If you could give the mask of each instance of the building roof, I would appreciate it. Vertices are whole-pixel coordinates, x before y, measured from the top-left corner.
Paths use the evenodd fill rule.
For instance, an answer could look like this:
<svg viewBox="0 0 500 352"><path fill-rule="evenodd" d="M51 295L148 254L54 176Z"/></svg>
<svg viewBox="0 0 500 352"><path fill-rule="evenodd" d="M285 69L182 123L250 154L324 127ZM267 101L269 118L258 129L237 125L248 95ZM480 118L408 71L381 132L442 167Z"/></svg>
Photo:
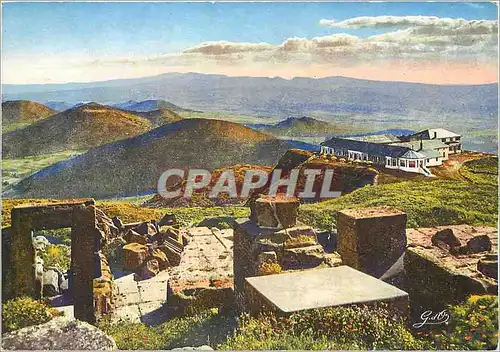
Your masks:
<svg viewBox="0 0 500 352"><path fill-rule="evenodd" d="M433 158L442 157L441 152L437 149L444 148L448 148L448 146L444 143L439 140L425 140L419 141L414 140L414 141L395 143L391 144L404 147L407 147L418 152L423 155L427 158ZM420 142L422 142L422 148L420 151Z"/></svg>
<svg viewBox="0 0 500 352"><path fill-rule="evenodd" d="M358 136L352 136L354 137L346 136L343 138L347 139L361 141L365 142L378 143L384 144L385 143L389 143L400 142L400 140L397 136L389 134L384 134L380 135L376 135Z"/></svg>
<svg viewBox="0 0 500 352"><path fill-rule="evenodd" d="M460 135L445 129L441 128L437 128L433 129L429 129L418 132L412 135L406 137L410 139L418 138L422 137L424 139L434 139L434 134L436 134L436 138L440 139L443 138L447 138L460 137Z"/></svg>
<svg viewBox="0 0 500 352"><path fill-rule="evenodd" d="M365 153L369 155L374 155L383 157L387 156L397 158L403 155L411 149L407 147L384 144L367 142L333 137L327 141L320 144L324 146L336 149L346 149Z"/></svg>

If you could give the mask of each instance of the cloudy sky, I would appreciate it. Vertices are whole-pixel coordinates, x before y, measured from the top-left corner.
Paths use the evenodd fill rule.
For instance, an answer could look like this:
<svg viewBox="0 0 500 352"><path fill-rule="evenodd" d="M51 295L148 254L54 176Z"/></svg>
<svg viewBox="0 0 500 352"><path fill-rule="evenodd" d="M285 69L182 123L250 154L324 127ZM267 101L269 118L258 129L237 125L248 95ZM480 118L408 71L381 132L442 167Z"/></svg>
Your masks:
<svg viewBox="0 0 500 352"><path fill-rule="evenodd" d="M2 83L18 84L82 82L149 76L169 72L193 72L226 74L232 76L309 77L344 76L368 79L447 84L475 84L496 82L498 77L498 8L492 3L123 3L67 3L2 3Z"/></svg>

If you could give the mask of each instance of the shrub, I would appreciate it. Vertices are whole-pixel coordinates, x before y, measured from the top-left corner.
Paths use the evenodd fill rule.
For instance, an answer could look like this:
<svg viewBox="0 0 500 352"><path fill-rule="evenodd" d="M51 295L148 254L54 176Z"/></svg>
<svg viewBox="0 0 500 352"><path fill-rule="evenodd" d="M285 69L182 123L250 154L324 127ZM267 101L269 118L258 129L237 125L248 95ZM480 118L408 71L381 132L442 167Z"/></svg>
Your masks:
<svg viewBox="0 0 500 352"><path fill-rule="evenodd" d="M423 347L423 343L415 339L411 333L405 327L404 323L393 319L388 311L382 308L374 308L358 306L319 309L295 313L289 317L279 318L272 316L261 316L257 318L243 317L238 330L226 343L220 346L223 349L231 349L236 350L247 349L251 350L260 349L412 349L419 349Z"/></svg>
<svg viewBox="0 0 500 352"><path fill-rule="evenodd" d="M281 267L278 263L268 262L264 262L262 263L261 263L258 270L260 275L270 275L277 274L281 273L282 268Z"/></svg>
<svg viewBox="0 0 500 352"><path fill-rule="evenodd" d="M55 266L59 268L63 271L67 271L70 267L71 263L71 259L70 248L64 245L57 245L49 244L44 252L41 252L41 256L44 261L44 267Z"/></svg>
<svg viewBox="0 0 500 352"><path fill-rule="evenodd" d="M5 302L2 306L2 328L4 333L30 326L45 323L49 321L54 317L61 314L60 312L48 306L42 302L26 297L21 297Z"/></svg>
<svg viewBox="0 0 500 352"><path fill-rule="evenodd" d="M484 296L473 296L463 303L449 308L450 318L446 326L439 325L439 330L428 333L429 339L433 341L437 349L468 350L493 350L497 348L498 344L498 296L486 295Z"/></svg>

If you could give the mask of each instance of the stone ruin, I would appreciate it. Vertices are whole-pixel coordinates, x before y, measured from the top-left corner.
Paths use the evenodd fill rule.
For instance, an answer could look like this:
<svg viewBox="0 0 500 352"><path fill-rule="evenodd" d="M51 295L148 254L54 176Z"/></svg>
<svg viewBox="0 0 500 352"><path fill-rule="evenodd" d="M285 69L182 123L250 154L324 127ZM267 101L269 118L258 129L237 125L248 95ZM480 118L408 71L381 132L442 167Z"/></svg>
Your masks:
<svg viewBox="0 0 500 352"><path fill-rule="evenodd" d="M250 218L236 219L234 235L234 291L237 311L242 312L250 309L246 279L252 277L275 274L320 267L318 266L332 267L340 265L340 257L334 253L326 253L321 245L313 228L297 222L297 217L299 206L299 200L294 197L282 197L277 198L261 197L251 203L251 213Z"/></svg>
<svg viewBox="0 0 500 352"><path fill-rule="evenodd" d="M115 307L116 289L114 279L116 271L132 272L137 280L148 279L157 275L160 271L179 264L182 251L187 240L175 226L175 218L167 214L158 224L154 221L124 224L117 218L110 219L106 214L96 207L93 199L57 203L15 206L12 211L12 227L3 233L3 266L4 270L3 291L4 299L25 296L37 298L59 294L58 284L65 279L63 273L47 282L48 275L52 270L45 270L41 253L48 242L43 236L33 237L33 231L71 227L71 267L67 284L70 291L74 317L80 320L93 323L102 316L113 312Z"/></svg>
<svg viewBox="0 0 500 352"><path fill-rule="evenodd" d="M17 206L12 211L12 229L3 233L3 299L21 296L42 297L44 293L44 267L37 255L41 239L31 238L34 230L71 227L71 266L69 284L73 300L75 318L92 323L104 315L144 322L153 321L166 307L184 312L213 307L256 313L264 308L282 312L338 305L391 303L403 315L407 314L409 302L413 305L423 302L452 304L471 294L497 293L498 287L497 248L497 229L459 225L422 229L406 229L407 216L403 212L386 207L339 211L337 221L336 245L326 251L313 228L297 221L299 202L296 198L282 196L275 198L261 196L251 203L251 218L235 219L234 229L222 230L204 227L180 228L170 213L160 220L125 224L117 218L111 219L94 205L93 200L76 200L64 203Z"/></svg>

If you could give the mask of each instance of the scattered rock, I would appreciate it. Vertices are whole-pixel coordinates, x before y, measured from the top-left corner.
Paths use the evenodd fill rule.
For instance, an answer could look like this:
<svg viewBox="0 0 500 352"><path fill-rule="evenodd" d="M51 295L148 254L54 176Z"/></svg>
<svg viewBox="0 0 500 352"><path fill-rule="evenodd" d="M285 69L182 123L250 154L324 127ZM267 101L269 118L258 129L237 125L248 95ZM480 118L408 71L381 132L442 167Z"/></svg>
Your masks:
<svg viewBox="0 0 500 352"><path fill-rule="evenodd" d="M160 270L164 270L170 266L169 260L168 259L165 253L159 249L154 249L151 254L152 259L156 259L159 265Z"/></svg>
<svg viewBox="0 0 500 352"><path fill-rule="evenodd" d="M277 257L276 252L272 251L269 251L265 252L259 253L257 260L257 265L259 266L263 263L267 262L268 263L277 263Z"/></svg>
<svg viewBox="0 0 500 352"><path fill-rule="evenodd" d="M123 229L124 225L120 218L117 216L116 216L112 218L112 221L115 226L120 230Z"/></svg>
<svg viewBox="0 0 500 352"><path fill-rule="evenodd" d="M117 350L116 342L109 336L99 329L87 323L76 320L72 320L65 317L58 317L44 324L28 327L6 334L2 336L2 348L8 350Z"/></svg>
<svg viewBox="0 0 500 352"><path fill-rule="evenodd" d="M160 269L160 267L157 259L151 259L146 262L146 263L142 269L141 276L142 279L147 279L151 278L155 276L159 273Z"/></svg>
<svg viewBox="0 0 500 352"><path fill-rule="evenodd" d="M434 235L432 236L431 241L432 244L437 247L443 249L447 248L448 252L450 250L449 249L454 247L458 247L462 245L461 241L455 236L452 229L444 229L439 231ZM447 246L443 246L444 243Z"/></svg>
<svg viewBox="0 0 500 352"><path fill-rule="evenodd" d="M69 281L67 278L65 279L61 282L60 287L61 293L65 293L64 292L69 290Z"/></svg>
<svg viewBox="0 0 500 352"><path fill-rule="evenodd" d="M123 237L124 240L128 243L137 243L145 245L147 243L147 239L145 236L138 233L132 229L131 229L127 231L127 232Z"/></svg>
<svg viewBox="0 0 500 352"><path fill-rule="evenodd" d="M280 264L284 270L299 269L312 268L317 266L324 262L325 258L325 254L322 245L314 245L312 246L288 249L285 249L280 260Z"/></svg>
<svg viewBox="0 0 500 352"><path fill-rule="evenodd" d="M174 214L168 213L169 214L165 214L162 219L158 222L158 226L171 226L177 224L177 222L176 218Z"/></svg>
<svg viewBox="0 0 500 352"><path fill-rule="evenodd" d="M156 224L151 221L149 222L144 222L135 227L134 230L138 233L145 236L153 236L157 233L159 232Z"/></svg>
<svg viewBox="0 0 500 352"><path fill-rule="evenodd" d="M488 255L478 261L477 268L480 272L489 277L496 279L498 279L498 259L497 255Z"/></svg>
<svg viewBox="0 0 500 352"><path fill-rule="evenodd" d="M134 271L142 266L148 254L148 250L147 246L137 243L131 243L123 246L123 268L125 269Z"/></svg>
<svg viewBox="0 0 500 352"><path fill-rule="evenodd" d="M35 250L40 251L44 251L46 250L46 246L49 245L49 242L45 236L40 235L33 238L33 246Z"/></svg>
<svg viewBox="0 0 500 352"><path fill-rule="evenodd" d="M490 251L492 247L492 244L490 238L486 235L481 235L473 238L467 242L467 252L470 253L478 253L486 251Z"/></svg>
<svg viewBox="0 0 500 352"><path fill-rule="evenodd" d="M43 275L43 295L47 297L52 297L57 295L60 293L59 288L59 273L54 270L47 270Z"/></svg>

